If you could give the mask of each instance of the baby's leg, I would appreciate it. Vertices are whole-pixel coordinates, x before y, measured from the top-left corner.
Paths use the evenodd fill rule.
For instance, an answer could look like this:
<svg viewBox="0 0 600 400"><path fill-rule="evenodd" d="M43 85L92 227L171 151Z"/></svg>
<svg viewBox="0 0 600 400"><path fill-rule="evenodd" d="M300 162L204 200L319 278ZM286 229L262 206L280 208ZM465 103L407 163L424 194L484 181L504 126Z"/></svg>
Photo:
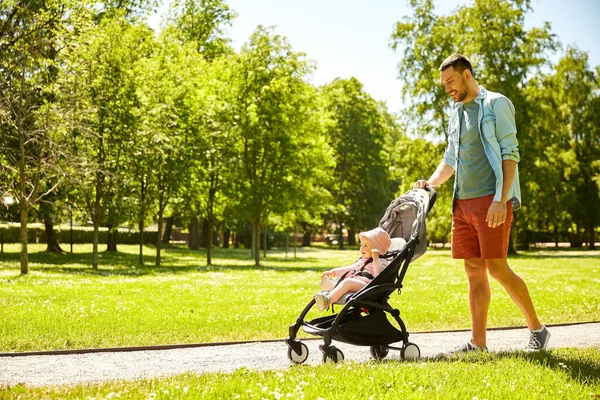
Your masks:
<svg viewBox="0 0 600 400"><path fill-rule="evenodd" d="M330 305L334 303L345 294L349 292L356 292L365 287L367 283L359 279L351 278L346 278L334 289L331 292L328 296Z"/></svg>

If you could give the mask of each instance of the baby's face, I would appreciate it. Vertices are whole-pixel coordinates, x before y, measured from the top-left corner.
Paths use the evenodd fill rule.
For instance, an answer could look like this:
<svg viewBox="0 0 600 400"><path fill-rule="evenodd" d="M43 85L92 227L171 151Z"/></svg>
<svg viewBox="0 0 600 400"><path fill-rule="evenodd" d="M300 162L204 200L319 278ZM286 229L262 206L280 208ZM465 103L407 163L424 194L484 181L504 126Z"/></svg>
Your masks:
<svg viewBox="0 0 600 400"><path fill-rule="evenodd" d="M361 237L360 242L361 240L361 245L360 250L362 259L367 259L372 257L372 249L373 249L371 241L367 238L365 237Z"/></svg>

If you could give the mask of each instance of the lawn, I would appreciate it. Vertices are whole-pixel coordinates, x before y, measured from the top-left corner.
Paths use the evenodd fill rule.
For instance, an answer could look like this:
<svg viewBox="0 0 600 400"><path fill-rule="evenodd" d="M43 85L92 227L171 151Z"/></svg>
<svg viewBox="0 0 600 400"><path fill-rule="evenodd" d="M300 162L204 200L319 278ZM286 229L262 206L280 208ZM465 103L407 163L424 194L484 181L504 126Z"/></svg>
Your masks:
<svg viewBox="0 0 600 400"><path fill-rule="evenodd" d="M315 367L303 365L291 367L285 370L260 372L242 369L230 374L186 374L167 378L112 382L86 385L33 388L18 385L11 387L0 387L0 398L13 399L181 399L340 399L534 399L597 399L600 395L600 352L596 349L557 349L550 352L530 353L517 352L492 354L467 354L454 360L427 360L412 363L392 361L382 362L326 364Z"/></svg>
<svg viewBox="0 0 600 400"><path fill-rule="evenodd" d="M0 255L0 351L4 352L208 342L222 342L263 339L281 339L287 337L287 329L317 290L320 271L351 263L358 255L357 249L341 251L322 248L299 249L295 259L292 252L270 251L260 268L255 268L247 250L216 249L212 267L206 267L205 252L174 247L164 250L161 268L153 267L153 248L145 249L145 268L137 265L137 246L119 246L120 253L100 252L100 269L91 269L91 246L75 245L74 254L56 255L43 253L43 245L31 245L30 274L19 276L18 245L5 245L4 253ZM510 259L510 264L527 282L542 323L600 321L600 251L563 251L526 252ZM467 285L461 262L451 259L448 250L431 250L412 264L405 279L402 295L393 295L392 304L399 308L410 332L450 329L467 329L470 325L467 298ZM497 283L492 282L492 301L489 320L489 327L524 326L524 320L516 307Z"/></svg>

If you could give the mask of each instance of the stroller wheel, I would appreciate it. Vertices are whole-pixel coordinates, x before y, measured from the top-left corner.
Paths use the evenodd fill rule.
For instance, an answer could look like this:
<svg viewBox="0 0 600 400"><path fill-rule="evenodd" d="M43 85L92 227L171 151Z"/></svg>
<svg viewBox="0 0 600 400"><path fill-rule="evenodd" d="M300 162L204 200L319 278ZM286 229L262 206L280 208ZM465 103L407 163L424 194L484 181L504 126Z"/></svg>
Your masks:
<svg viewBox="0 0 600 400"><path fill-rule="evenodd" d="M329 346L323 353L323 357L322 359L323 363L336 363L344 361L344 356L341 350L339 349L334 346Z"/></svg>
<svg viewBox="0 0 600 400"><path fill-rule="evenodd" d="M378 345L376 346L371 346L370 349L370 354L373 359L377 361L384 359L388 354L389 353L389 349L385 346Z"/></svg>
<svg viewBox="0 0 600 400"><path fill-rule="evenodd" d="M415 361L420 359L420 351L419 347L415 344L410 342L403 345L401 352L401 356L402 360Z"/></svg>
<svg viewBox="0 0 600 400"><path fill-rule="evenodd" d="M307 359L309 354L308 348L306 344L299 342L301 350L299 354L295 352L293 348L291 347L288 348L288 357L293 363L300 364L304 363Z"/></svg>

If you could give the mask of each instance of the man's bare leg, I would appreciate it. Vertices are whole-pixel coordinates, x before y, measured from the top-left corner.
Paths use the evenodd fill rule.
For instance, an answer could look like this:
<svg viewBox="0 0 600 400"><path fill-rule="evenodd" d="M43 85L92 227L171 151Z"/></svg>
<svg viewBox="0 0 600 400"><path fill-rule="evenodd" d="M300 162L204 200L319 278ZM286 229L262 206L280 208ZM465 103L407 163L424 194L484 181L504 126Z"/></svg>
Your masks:
<svg viewBox="0 0 600 400"><path fill-rule="evenodd" d="M464 259L466 271L469 283L469 302L472 324L472 335L471 342L479 347L486 347L486 334L487 316L491 298L491 294L485 261L479 258Z"/></svg>
<svg viewBox="0 0 600 400"><path fill-rule="evenodd" d="M543 328L539 320L527 287L523 279L514 272L509 266L506 259L486 259L485 264L491 276L501 284L522 312L526 320L529 330L537 330Z"/></svg>

